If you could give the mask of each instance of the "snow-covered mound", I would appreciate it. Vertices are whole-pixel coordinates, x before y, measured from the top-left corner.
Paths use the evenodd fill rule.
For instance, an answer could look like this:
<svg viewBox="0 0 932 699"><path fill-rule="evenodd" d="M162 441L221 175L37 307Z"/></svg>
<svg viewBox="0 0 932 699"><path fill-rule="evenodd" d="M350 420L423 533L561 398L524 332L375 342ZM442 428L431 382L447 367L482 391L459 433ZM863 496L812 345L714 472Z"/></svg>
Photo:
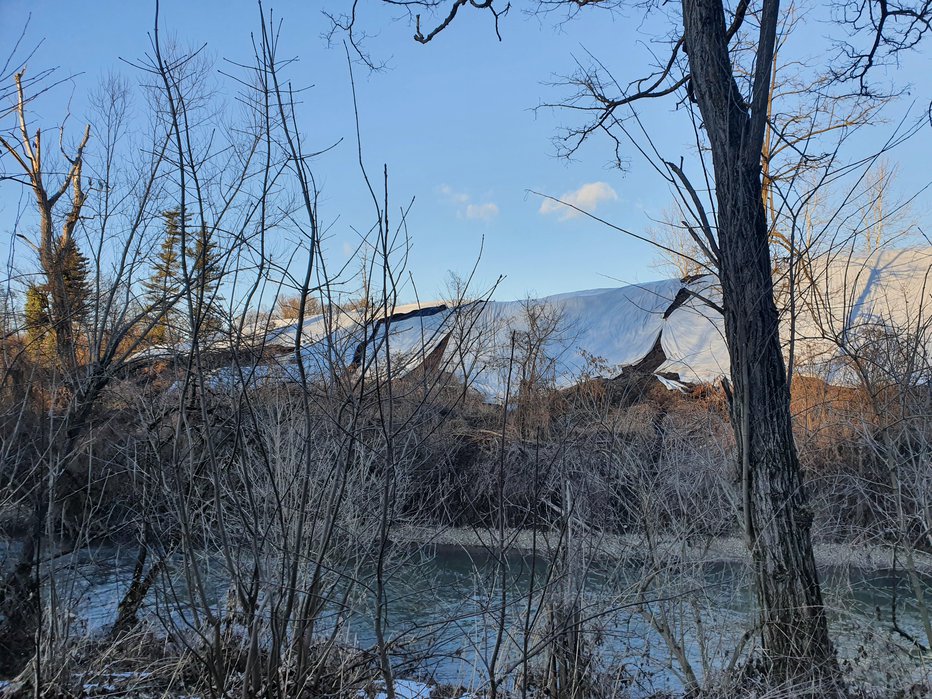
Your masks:
<svg viewBox="0 0 932 699"><path fill-rule="evenodd" d="M689 282L666 280L637 285L566 293L539 299L506 302L480 301L449 307L444 304L414 304L365 318L359 313L341 313L334 317L309 317L300 327L302 364L306 378L323 377L338 370L364 371L380 375L404 375L429 363L457 376L489 399L500 399L509 387L530 379L542 380L558 388L570 387L584 377L614 377L639 364L659 345L664 353L650 370L673 375L683 382L713 381L728 369L719 317L690 291L714 297L716 292L707 279ZM300 372L293 353L285 353L272 365L259 368L250 378L258 380L299 380ZM293 349L298 328L296 324L277 329L267 337L266 346Z"/></svg>
<svg viewBox="0 0 932 699"><path fill-rule="evenodd" d="M630 371L653 372L667 385L713 382L728 374L729 363L722 318L714 306L722 303L716 278L707 276L689 280L673 279L619 287L572 292L542 298L508 302L480 301L451 306L440 303L414 304L382 311L350 311L307 319L299 328L295 323L277 329L266 337L266 346L280 348L281 356L251 373L249 380L298 381L302 372L310 380L345 372L401 376L429 365L451 373L493 401L527 381L543 381L557 388L570 387L584 378L613 378ZM781 334L788 354L792 337L796 370L840 382L851 381L850 355L878 328L904 333L921 321L931 289L932 249L888 250L864 256L838 253L812 259L797 275L799 281L793 302L778 282L778 305L784 309ZM292 351L298 331L301 335L300 366ZM927 350L925 337L917 346Z"/></svg>
<svg viewBox="0 0 932 699"><path fill-rule="evenodd" d="M790 326L788 311L781 331L785 343L795 338L797 360L801 368L820 375L834 383L849 383L857 380L853 373L851 357L865 358L876 370L896 373L896 353L907 354L912 357L900 357L912 365L910 371L926 371L932 346L932 327L929 316L932 293L932 248L882 249L865 255L853 255L844 250L816 258L798 284L796 328ZM909 381L926 381L928 377L913 376Z"/></svg>
<svg viewBox="0 0 932 699"><path fill-rule="evenodd" d="M659 342L667 359L660 367L649 367L659 373L674 372L682 382L710 382L727 370L727 360L723 367L718 360L725 348L719 320L689 291L706 289L707 283L664 280L639 285L566 293L535 300L487 303L478 315L473 331L465 336L465 341L451 342L446 351L447 356L464 355L468 371L461 371L482 393L491 398L504 395L511 365L511 384L516 386L531 363L536 378L547 378L558 388L570 387L584 377L615 377L642 363Z"/></svg>

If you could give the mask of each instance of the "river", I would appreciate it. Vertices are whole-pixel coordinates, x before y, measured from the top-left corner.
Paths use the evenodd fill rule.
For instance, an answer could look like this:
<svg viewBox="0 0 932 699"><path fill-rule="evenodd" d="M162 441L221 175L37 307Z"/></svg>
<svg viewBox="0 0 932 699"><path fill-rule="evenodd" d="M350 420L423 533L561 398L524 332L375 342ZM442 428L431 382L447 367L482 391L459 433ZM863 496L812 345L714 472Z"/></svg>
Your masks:
<svg viewBox="0 0 932 699"><path fill-rule="evenodd" d="M518 658L541 638L551 606L540 606L541 594L528 594L529 589L540 590L547 570L546 560L525 555L509 555L504 573L489 552L453 547L416 548L397 555L388 571L387 635L393 642L396 675L472 688L484 686L496 645L498 622L504 618L504 638L497 657L497 668L523 671ZM572 600L584 621L586 646L593 672L624 674L636 694L683 688L683 665L671 661L670 650L646 612L668 625L698 677L726 664L743 633L753 622L753 598L746 566L739 563L692 565L672 571L662 571L642 593L647 605L635 605L645 570L637 563L601 561L589 564L585 570L566 569L550 582L548 599ZM846 567L822 568L823 589L833 635L841 660L873 684L882 683L885 675L928 672L929 660L910 653L910 641L893 630L891 607L896 598L898 626L907 633L924 640L917 604L904 575ZM73 601L73 617L84 633L102 634L115 619L117 605L131 579L134 551L110 546L81 552L55 574L57 595ZM366 648L374 644L372 572L357 572L346 608L333 607L326 624L340 624L339 640ZM148 598L144 614L153 628L185 613L177 602L184 578L182 560L176 556ZM230 587L222 559L216 556L204 556L200 563L208 581L208 603L220 610ZM932 598L932 580L927 575L922 582Z"/></svg>

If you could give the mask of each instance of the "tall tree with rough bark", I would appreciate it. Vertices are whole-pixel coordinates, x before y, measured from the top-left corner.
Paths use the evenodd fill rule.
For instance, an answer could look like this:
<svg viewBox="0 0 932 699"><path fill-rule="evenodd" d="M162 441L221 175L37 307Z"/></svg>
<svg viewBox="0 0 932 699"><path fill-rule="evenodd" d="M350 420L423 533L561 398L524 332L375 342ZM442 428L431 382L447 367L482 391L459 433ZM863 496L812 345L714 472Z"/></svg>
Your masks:
<svg viewBox="0 0 932 699"><path fill-rule="evenodd" d="M750 103L738 88L728 46L728 26L721 1L683 0L684 41L688 49L690 75L694 93L711 147L717 205L717 250L726 335L731 363L731 419L737 442L746 538L752 555L763 645L781 680L808 676L813 669L833 667L834 661L810 536L812 516L806 502L801 471L793 437L786 370L779 337L779 316L775 305L769 245L769 228L763 204L760 159L764 140L779 9L777 0L762 3L756 65Z"/></svg>
<svg viewBox="0 0 932 699"><path fill-rule="evenodd" d="M768 671L775 682L814 682L819 696L840 692L837 666L828 630L810 534L812 520L792 430L787 374L779 338L779 318L774 299L770 238L762 175L766 133L771 123L773 68L780 24L780 0L739 0L726 6L724 0L682 0L678 5L680 26L672 28L671 55L652 74L621 89L616 79L588 72L572 83L579 89L568 106L593 114L593 120L569 133L571 151L594 133L608 132L623 119L622 110L632 108L641 101L676 94L697 108L712 161L715 212L709 216L681 166L667 162L670 177L700 216L694 237L717 269L721 285L724 322L730 357L730 379L726 384L737 447L737 472L747 544L751 553L759 614L758 627ZM830 80L854 82L864 97L873 94L867 77L872 67L916 44L930 27L932 4L927 0L839 0L833 5L855 32L868 34L867 48L860 50L846 44ZM425 45L449 28L462 10L489 14L497 33L512 4L493 0L384 0L411 13L415 26L414 40ZM673 4L616 0L538 0L532 8L543 12L566 7L571 15L586 6L654 8ZM335 25L346 30L359 58L368 62L366 51L355 42L358 13L354 10L334 19ZM429 27L420 12L433 17Z"/></svg>

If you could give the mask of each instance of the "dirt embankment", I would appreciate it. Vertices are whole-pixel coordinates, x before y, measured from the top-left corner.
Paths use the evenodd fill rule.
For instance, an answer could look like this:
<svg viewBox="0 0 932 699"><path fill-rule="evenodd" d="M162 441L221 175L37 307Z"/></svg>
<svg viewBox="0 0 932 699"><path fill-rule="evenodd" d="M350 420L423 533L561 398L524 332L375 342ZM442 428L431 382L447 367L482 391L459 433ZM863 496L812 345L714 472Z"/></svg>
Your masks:
<svg viewBox="0 0 932 699"><path fill-rule="evenodd" d="M654 544L663 560L714 563L750 563L750 557L745 543L739 537L724 537L687 541L667 536ZM472 528L443 528L402 526L393 530L392 539L397 543L411 543L481 550L498 550L498 532L490 529ZM894 566L894 547L854 543L820 543L813 546L817 565L822 568L849 567L872 571L891 570ZM581 548L595 556L637 560L645 557L648 545L643 536L637 534L617 535L604 534L587 536L573 542L574 547ZM526 530L506 530L507 549L519 553L529 553L534 550L545 553L556 545L557 534L552 532L537 532ZM913 552L917 572L932 575L932 553ZM897 567L902 568L904 563L904 552L896 552Z"/></svg>

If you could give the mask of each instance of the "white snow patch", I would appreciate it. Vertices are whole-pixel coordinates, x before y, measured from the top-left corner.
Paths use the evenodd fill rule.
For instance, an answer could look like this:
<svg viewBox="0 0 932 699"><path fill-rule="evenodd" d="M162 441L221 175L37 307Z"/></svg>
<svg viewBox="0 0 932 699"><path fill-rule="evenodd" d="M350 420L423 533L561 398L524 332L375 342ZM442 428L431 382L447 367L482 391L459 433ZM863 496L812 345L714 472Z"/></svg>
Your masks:
<svg viewBox="0 0 932 699"><path fill-rule="evenodd" d="M393 684L396 699L429 699L433 690L431 686L419 681L406 679L395 679ZM380 682L377 686L382 687L382 690L375 694L374 699L388 699L388 695L384 688L384 682ZM364 699L368 696L364 691L360 690L359 695L360 699Z"/></svg>
<svg viewBox="0 0 932 699"><path fill-rule="evenodd" d="M212 385L224 389L246 383L298 382L301 373L293 351L296 334L301 333L300 366L309 380L324 379L347 370L402 376L416 369L444 343L440 366L491 400L501 400L507 391L511 364L511 389L517 388L528 345L533 345L539 361L538 374L558 389L574 385L584 378L613 378L646 357L659 339L666 359L655 372L678 377L681 383L709 383L729 374L729 359L721 313L722 295L715 278L708 275L689 282L673 279L620 287L571 292L538 299L504 302L477 302L450 309L437 302L410 304L389 309L393 318L386 322L384 313L341 311L332 316L319 315L275 329L266 336L266 345L283 351L241 377L234 367L215 372ZM787 352L791 331L795 327L795 371L822 376L838 384L855 380L846 354L891 328L900 333L919 324L932 291L932 248L881 251L859 257L844 251L815 257L797 292L795 326L791 326L786 291L777 290L777 308L783 308L780 333ZM921 352L932 353L932 333L927 333ZM670 310L678 295L682 303Z"/></svg>
<svg viewBox="0 0 932 699"><path fill-rule="evenodd" d="M658 371L666 373L676 373L684 381L695 383L711 382L727 374L730 367L724 333L722 316L708 302L721 305L721 292L710 277L704 277L683 286L692 293L684 303L673 311L665 322L661 342L666 358Z"/></svg>
<svg viewBox="0 0 932 699"><path fill-rule="evenodd" d="M682 383L677 381L672 380L660 375L656 375L656 377L663 386L669 390L675 390L680 392L684 392L686 390L686 386Z"/></svg>

